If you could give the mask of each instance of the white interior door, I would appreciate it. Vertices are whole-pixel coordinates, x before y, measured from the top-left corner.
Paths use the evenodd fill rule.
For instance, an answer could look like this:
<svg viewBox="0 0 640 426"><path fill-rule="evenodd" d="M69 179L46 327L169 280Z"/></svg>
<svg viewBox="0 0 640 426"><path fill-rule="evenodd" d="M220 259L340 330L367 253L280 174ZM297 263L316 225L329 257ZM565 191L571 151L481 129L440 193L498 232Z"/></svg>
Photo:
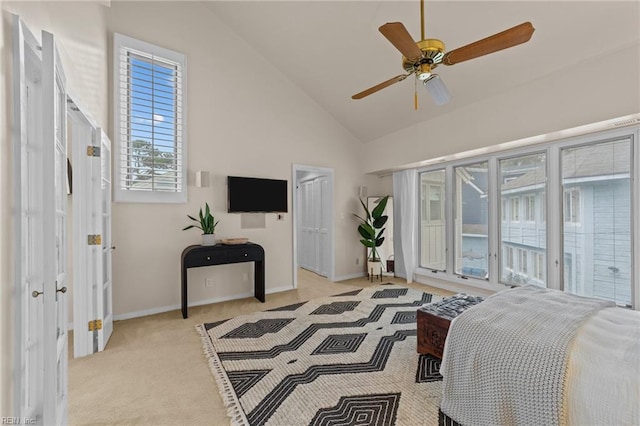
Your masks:
<svg viewBox="0 0 640 426"><path fill-rule="evenodd" d="M319 187L320 199L320 204L318 208L319 221L318 228L319 239L318 244L318 253L319 257L318 272L321 276L327 277L329 273L330 251L329 230L331 214L330 204L331 190L328 178L325 176L318 178L317 183Z"/></svg>
<svg viewBox="0 0 640 426"><path fill-rule="evenodd" d="M297 287L298 268L303 267L326 277L330 280L336 280L334 255L335 247L334 237L333 198L334 173L333 169L300 165L293 165L293 179L296 183L297 190L293 192L293 208L294 259L292 273L294 288ZM314 203L314 185L317 189Z"/></svg>
<svg viewBox="0 0 640 426"><path fill-rule="evenodd" d="M66 300L67 233L66 225L67 167L66 144L67 100L64 74L55 45L54 35L42 30L42 70L43 110L42 114L43 144L43 165L42 169L44 182L43 201L43 210L44 224L43 230L44 304L44 357L43 368L44 374L43 423L49 425L60 425L67 424L67 311Z"/></svg>
<svg viewBox="0 0 640 426"><path fill-rule="evenodd" d="M300 184L301 191L300 226L301 235L300 254L300 267L310 270L313 270L313 266L312 259L313 255L312 251L313 247L312 243L313 237L312 204L312 187L311 182L304 182Z"/></svg>
<svg viewBox="0 0 640 426"><path fill-rule="evenodd" d="M94 353L94 345L93 332L88 331L88 321L95 316L93 310L91 277L92 263L90 262L88 240L91 205L89 187L86 183L91 173L90 169L95 162L91 161L87 155L87 149L93 145L95 136L95 127L92 121L78 105L74 99L69 95L69 115L71 142L73 175L72 184L73 237L73 289L74 357L81 357Z"/></svg>
<svg viewBox="0 0 640 426"><path fill-rule="evenodd" d="M311 257L310 268L314 273L319 273L320 254L319 249L319 240L320 213L319 209L321 201L320 196L321 195L317 179L310 182L311 193L310 212L310 217L312 233L311 246L309 253Z"/></svg>
<svg viewBox="0 0 640 426"><path fill-rule="evenodd" d="M93 193L96 194L97 202L96 206L100 223L101 244L98 248L100 258L96 260L100 267L97 268L99 288L96 292L96 308L97 318L102 324L97 327L97 351L103 351L112 333L113 329L112 290L113 285L112 276L112 251L116 248L112 245L111 232L111 198L112 190L111 167L111 142L103 130L99 128L95 132L100 148L100 163L99 174L92 179Z"/></svg>
<svg viewBox="0 0 640 426"><path fill-rule="evenodd" d="M42 424L43 403L44 319L44 280L43 229L44 225L43 198L42 108L42 56L40 44L18 16L13 15L13 56L14 128L13 148L14 154L14 200L16 213L14 222L15 242L15 282L14 303L15 315L14 394L14 410L18 418L35 419L38 424Z"/></svg>
<svg viewBox="0 0 640 426"><path fill-rule="evenodd" d="M300 189L300 215L298 219L300 224L300 231L299 260L300 266L327 278L330 261L330 251L329 230L331 210L329 201L332 194L327 176L323 176L303 182L299 185Z"/></svg>
<svg viewBox="0 0 640 426"><path fill-rule="evenodd" d="M107 136L82 109L73 98L69 96L70 110L69 115L72 126L72 141L74 165L73 182L74 238L74 287L74 357L80 357L104 350L113 329L112 298L111 246L111 145Z"/></svg>

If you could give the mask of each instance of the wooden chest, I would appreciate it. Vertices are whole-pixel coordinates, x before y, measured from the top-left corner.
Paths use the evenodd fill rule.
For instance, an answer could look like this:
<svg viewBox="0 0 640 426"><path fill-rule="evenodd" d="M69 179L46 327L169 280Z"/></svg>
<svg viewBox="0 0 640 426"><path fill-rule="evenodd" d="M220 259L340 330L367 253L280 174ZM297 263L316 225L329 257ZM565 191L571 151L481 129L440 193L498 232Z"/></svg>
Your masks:
<svg viewBox="0 0 640 426"><path fill-rule="evenodd" d="M450 325L452 320L467 309L482 301L483 298L459 294L443 299L442 301L424 306L417 311L417 352L423 354L430 354L442 359L444 346Z"/></svg>

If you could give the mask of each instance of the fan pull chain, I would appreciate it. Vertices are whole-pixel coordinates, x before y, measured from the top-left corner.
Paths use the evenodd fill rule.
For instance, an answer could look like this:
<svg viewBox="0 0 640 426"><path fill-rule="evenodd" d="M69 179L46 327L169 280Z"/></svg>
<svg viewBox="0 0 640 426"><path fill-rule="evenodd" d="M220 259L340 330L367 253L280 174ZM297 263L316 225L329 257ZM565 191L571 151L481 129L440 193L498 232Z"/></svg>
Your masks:
<svg viewBox="0 0 640 426"><path fill-rule="evenodd" d="M414 110L418 111L418 100L417 83L417 79L414 79Z"/></svg>

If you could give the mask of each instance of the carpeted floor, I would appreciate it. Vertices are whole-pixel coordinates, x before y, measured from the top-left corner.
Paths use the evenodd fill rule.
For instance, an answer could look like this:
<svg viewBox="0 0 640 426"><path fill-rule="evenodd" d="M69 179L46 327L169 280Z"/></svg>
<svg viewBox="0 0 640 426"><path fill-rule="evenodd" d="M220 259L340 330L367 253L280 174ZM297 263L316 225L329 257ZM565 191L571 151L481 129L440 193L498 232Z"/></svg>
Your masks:
<svg viewBox="0 0 640 426"><path fill-rule="evenodd" d="M230 421L214 379L210 373L200 340L193 330L195 325L207 322L227 319L235 316L273 308L374 285L364 278L335 283L301 269L297 289L267 296L267 302L263 304L251 298L189 308L189 318L183 320L179 310L150 316L115 322L113 335L104 352L78 359L69 356L69 425L229 425ZM452 293L415 283L409 287L446 295ZM397 283L404 283L399 279L390 279Z"/></svg>
<svg viewBox="0 0 640 426"><path fill-rule="evenodd" d="M416 354L416 310L425 304L438 301L443 297L389 283L385 285L362 289L260 312L238 316L228 320L197 325L214 376L234 424L243 425L363 425L373 426L402 425L436 425L441 391L440 360L433 356Z"/></svg>

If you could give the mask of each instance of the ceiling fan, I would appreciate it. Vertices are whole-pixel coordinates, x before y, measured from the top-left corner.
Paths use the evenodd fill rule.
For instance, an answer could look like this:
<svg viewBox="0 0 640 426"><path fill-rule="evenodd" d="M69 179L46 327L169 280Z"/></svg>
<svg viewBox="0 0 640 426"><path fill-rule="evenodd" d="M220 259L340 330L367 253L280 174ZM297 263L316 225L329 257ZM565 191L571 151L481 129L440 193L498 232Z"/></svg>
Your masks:
<svg viewBox="0 0 640 426"><path fill-rule="evenodd" d="M421 0L421 40L415 42L403 24L399 22L387 23L379 27L379 31L403 54L402 65L406 73L398 75L352 96L352 99L361 99L389 86L402 81L414 73L416 81L422 81L427 88L437 105L446 104L452 98L441 79L433 71L439 64L453 65L524 43L529 41L535 29L530 22L526 22L501 32L453 50L447 52L444 43L438 39L426 39L424 28L424 0ZM417 109L417 89L414 96L415 109Z"/></svg>

